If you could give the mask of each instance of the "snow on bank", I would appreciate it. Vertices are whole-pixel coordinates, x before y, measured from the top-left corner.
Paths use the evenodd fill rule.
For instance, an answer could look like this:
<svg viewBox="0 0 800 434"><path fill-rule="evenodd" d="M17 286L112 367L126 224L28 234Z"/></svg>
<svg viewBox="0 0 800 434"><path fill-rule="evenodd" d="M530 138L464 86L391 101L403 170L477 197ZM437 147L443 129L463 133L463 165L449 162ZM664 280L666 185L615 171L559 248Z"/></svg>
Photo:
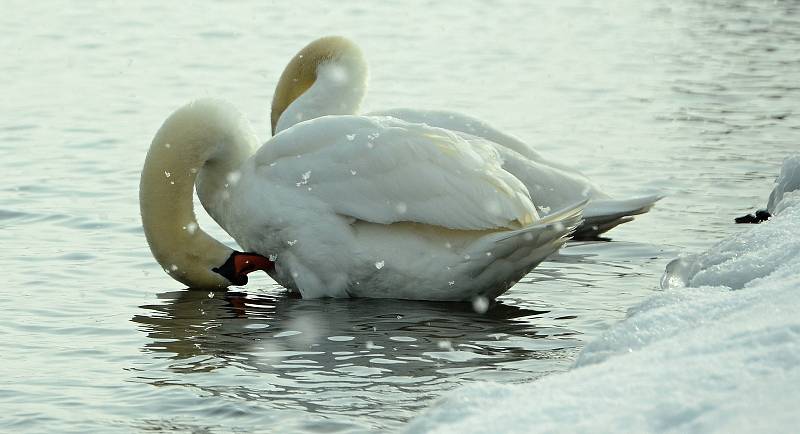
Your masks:
<svg viewBox="0 0 800 434"><path fill-rule="evenodd" d="M800 157L788 158L775 189L783 188L781 201L775 204L776 215L768 222L748 228L699 255L680 258L669 265L662 283L668 289L632 309L628 318L585 347L571 371L522 385L476 384L453 391L408 425L405 432L416 433L638 432L790 432L800 427L800 191L790 192L785 187L792 175L800 177Z"/></svg>
<svg viewBox="0 0 800 434"><path fill-rule="evenodd" d="M797 194L800 189L800 154L786 158L783 164L781 172L775 183L776 184L769 197L767 208L768 211L774 214L780 212L782 208L788 206L788 202L783 201L785 194L792 192Z"/></svg>

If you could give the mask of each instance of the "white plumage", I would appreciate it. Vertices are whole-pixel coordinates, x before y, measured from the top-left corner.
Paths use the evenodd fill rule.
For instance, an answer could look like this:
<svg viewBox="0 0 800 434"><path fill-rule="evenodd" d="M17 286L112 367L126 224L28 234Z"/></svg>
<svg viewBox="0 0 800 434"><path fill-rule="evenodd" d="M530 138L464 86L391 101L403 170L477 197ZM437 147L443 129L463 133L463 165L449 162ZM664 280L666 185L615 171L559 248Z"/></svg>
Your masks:
<svg viewBox="0 0 800 434"><path fill-rule="evenodd" d="M386 224L404 221L411 221L456 229L486 229L530 224L538 217L526 187L514 176L503 170L499 155L491 144L482 140L467 140L447 130L409 123L389 117L330 116L303 123L276 136L255 155L256 171L269 183L324 202L336 213L367 221Z"/></svg>
<svg viewBox="0 0 800 434"><path fill-rule="evenodd" d="M574 208L554 224L533 224L539 218L523 183L501 168L498 153L487 143L469 143L445 130L386 117L326 116L299 124L276 135L242 166L241 179L230 191L230 202L204 205L246 250L275 255L276 268L275 279L288 288L298 289L305 297L332 296L356 296L448 300L468 299L480 295L492 297L499 295L563 243L563 238L579 222L579 209ZM503 239L524 228L529 237L519 236Z"/></svg>
<svg viewBox="0 0 800 434"><path fill-rule="evenodd" d="M497 153L501 167L525 184L537 208L545 213L588 199L584 214L585 221L575 233L577 237L594 237L618 225L633 220L633 215L646 213L661 196L649 195L623 199L614 199L597 188L589 179L573 168L544 158L529 145L513 136L501 131L482 120L453 111L399 108L368 113L367 116L388 116L408 122L422 124L443 129L480 148L490 147ZM277 133L302 121L329 114L356 114L366 92L367 66L359 48L352 41L336 36L316 39L297 54L287 66L281 78L273 105L273 128ZM303 74L315 74L308 89L287 105L281 88L288 87Z"/></svg>
<svg viewBox="0 0 800 434"><path fill-rule="evenodd" d="M253 133L245 118L228 103L204 99L180 109L167 120L151 146L142 179L142 213L152 251L161 262L166 249L186 251L185 255L169 254L170 260L195 262L175 264L184 274L173 276L190 285L203 287L211 278L192 264L210 263L229 254L200 229L171 243L180 225L194 224L194 217L183 208L190 205L191 186L197 176L197 192L206 210L244 249L270 258L275 264L270 273L282 286L299 291L305 297L375 297L441 300L468 300L479 296L494 298L509 288L546 257L557 250L580 221L580 203L540 220L524 184L501 167L500 155L491 143L474 137L468 139L451 131L389 117L325 116L299 123L281 132L252 153ZM163 171L169 171L176 187L164 181ZM177 215L182 221L163 221ZM194 250L201 241L204 251Z"/></svg>

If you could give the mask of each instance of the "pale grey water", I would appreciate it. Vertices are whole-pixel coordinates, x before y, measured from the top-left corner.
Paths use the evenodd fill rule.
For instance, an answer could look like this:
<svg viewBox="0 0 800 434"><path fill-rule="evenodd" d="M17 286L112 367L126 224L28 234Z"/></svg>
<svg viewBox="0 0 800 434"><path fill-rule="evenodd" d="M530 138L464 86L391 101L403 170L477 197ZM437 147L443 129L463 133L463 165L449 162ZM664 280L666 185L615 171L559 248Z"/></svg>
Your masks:
<svg viewBox="0 0 800 434"><path fill-rule="evenodd" d="M800 133L800 13L796 1L635 1L347 3L282 3L43 2L3 0L0 18L0 239L4 284L0 296L0 432L363 432L398 428L447 390L474 381L526 382L568 368L582 344L624 317L625 310L654 291L665 263L683 249L697 250L743 228L732 224L733 217L763 206L782 157L797 150ZM187 292L163 273L151 258L140 227L137 198L138 173L152 135L171 110L195 98L214 95L234 101L266 135L272 89L289 56L316 36L339 33L355 38L363 48L373 68L366 110L403 106L454 109L477 115L535 144L546 155L581 168L606 190L617 195L659 191L669 195L651 213L610 233L613 242L571 244L557 257L542 264L483 316L461 305L393 301L292 299L264 277L231 294Z"/></svg>

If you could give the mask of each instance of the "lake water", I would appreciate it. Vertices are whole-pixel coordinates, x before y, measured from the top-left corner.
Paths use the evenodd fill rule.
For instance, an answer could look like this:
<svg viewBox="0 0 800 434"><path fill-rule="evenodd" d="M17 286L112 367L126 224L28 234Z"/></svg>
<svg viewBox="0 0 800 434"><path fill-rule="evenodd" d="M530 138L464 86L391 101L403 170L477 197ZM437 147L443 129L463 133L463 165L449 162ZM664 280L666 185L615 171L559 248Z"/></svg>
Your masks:
<svg viewBox="0 0 800 434"><path fill-rule="evenodd" d="M3 284L0 294L0 432L368 432L398 428L449 389L474 381L527 382L568 368L585 342L623 318L628 308L654 291L666 263L684 249L696 251L745 228L731 224L734 217L763 206L782 158L800 144L800 6L794 1L727 0L506 2L502 1L319 4L308 2L43 2L4 0L0 17L0 237ZM311 39L328 34L345 34L360 43L371 65L371 87L364 109L373 110L400 106L452 109L476 115L532 143L547 156L576 166L614 195L661 192L667 195L651 213L609 233L611 242L572 243L523 279L482 316L468 305L381 300L302 300L290 297L265 276L229 293L188 292L166 275L149 255L138 215L138 175L150 140L169 112L198 96L228 98L247 114L266 140L272 90L286 61ZM219 239L229 239L205 217L200 223Z"/></svg>

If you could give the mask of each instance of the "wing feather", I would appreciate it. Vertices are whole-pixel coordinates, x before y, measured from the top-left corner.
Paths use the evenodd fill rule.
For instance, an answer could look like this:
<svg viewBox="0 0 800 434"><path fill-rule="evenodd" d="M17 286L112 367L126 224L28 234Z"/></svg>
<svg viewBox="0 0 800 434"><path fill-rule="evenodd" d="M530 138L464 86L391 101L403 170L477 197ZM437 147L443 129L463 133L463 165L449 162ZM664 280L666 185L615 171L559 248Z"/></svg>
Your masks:
<svg viewBox="0 0 800 434"><path fill-rule="evenodd" d="M411 123L389 117L345 116L326 116L298 124L278 134L263 146L255 157L258 172L269 182L297 189L298 193L309 194L328 205L333 212L358 219L383 224L406 221L435 225L453 229L517 228L532 223L538 216L525 186L519 179L503 169L499 155L492 144L479 140L467 140L449 130Z"/></svg>

